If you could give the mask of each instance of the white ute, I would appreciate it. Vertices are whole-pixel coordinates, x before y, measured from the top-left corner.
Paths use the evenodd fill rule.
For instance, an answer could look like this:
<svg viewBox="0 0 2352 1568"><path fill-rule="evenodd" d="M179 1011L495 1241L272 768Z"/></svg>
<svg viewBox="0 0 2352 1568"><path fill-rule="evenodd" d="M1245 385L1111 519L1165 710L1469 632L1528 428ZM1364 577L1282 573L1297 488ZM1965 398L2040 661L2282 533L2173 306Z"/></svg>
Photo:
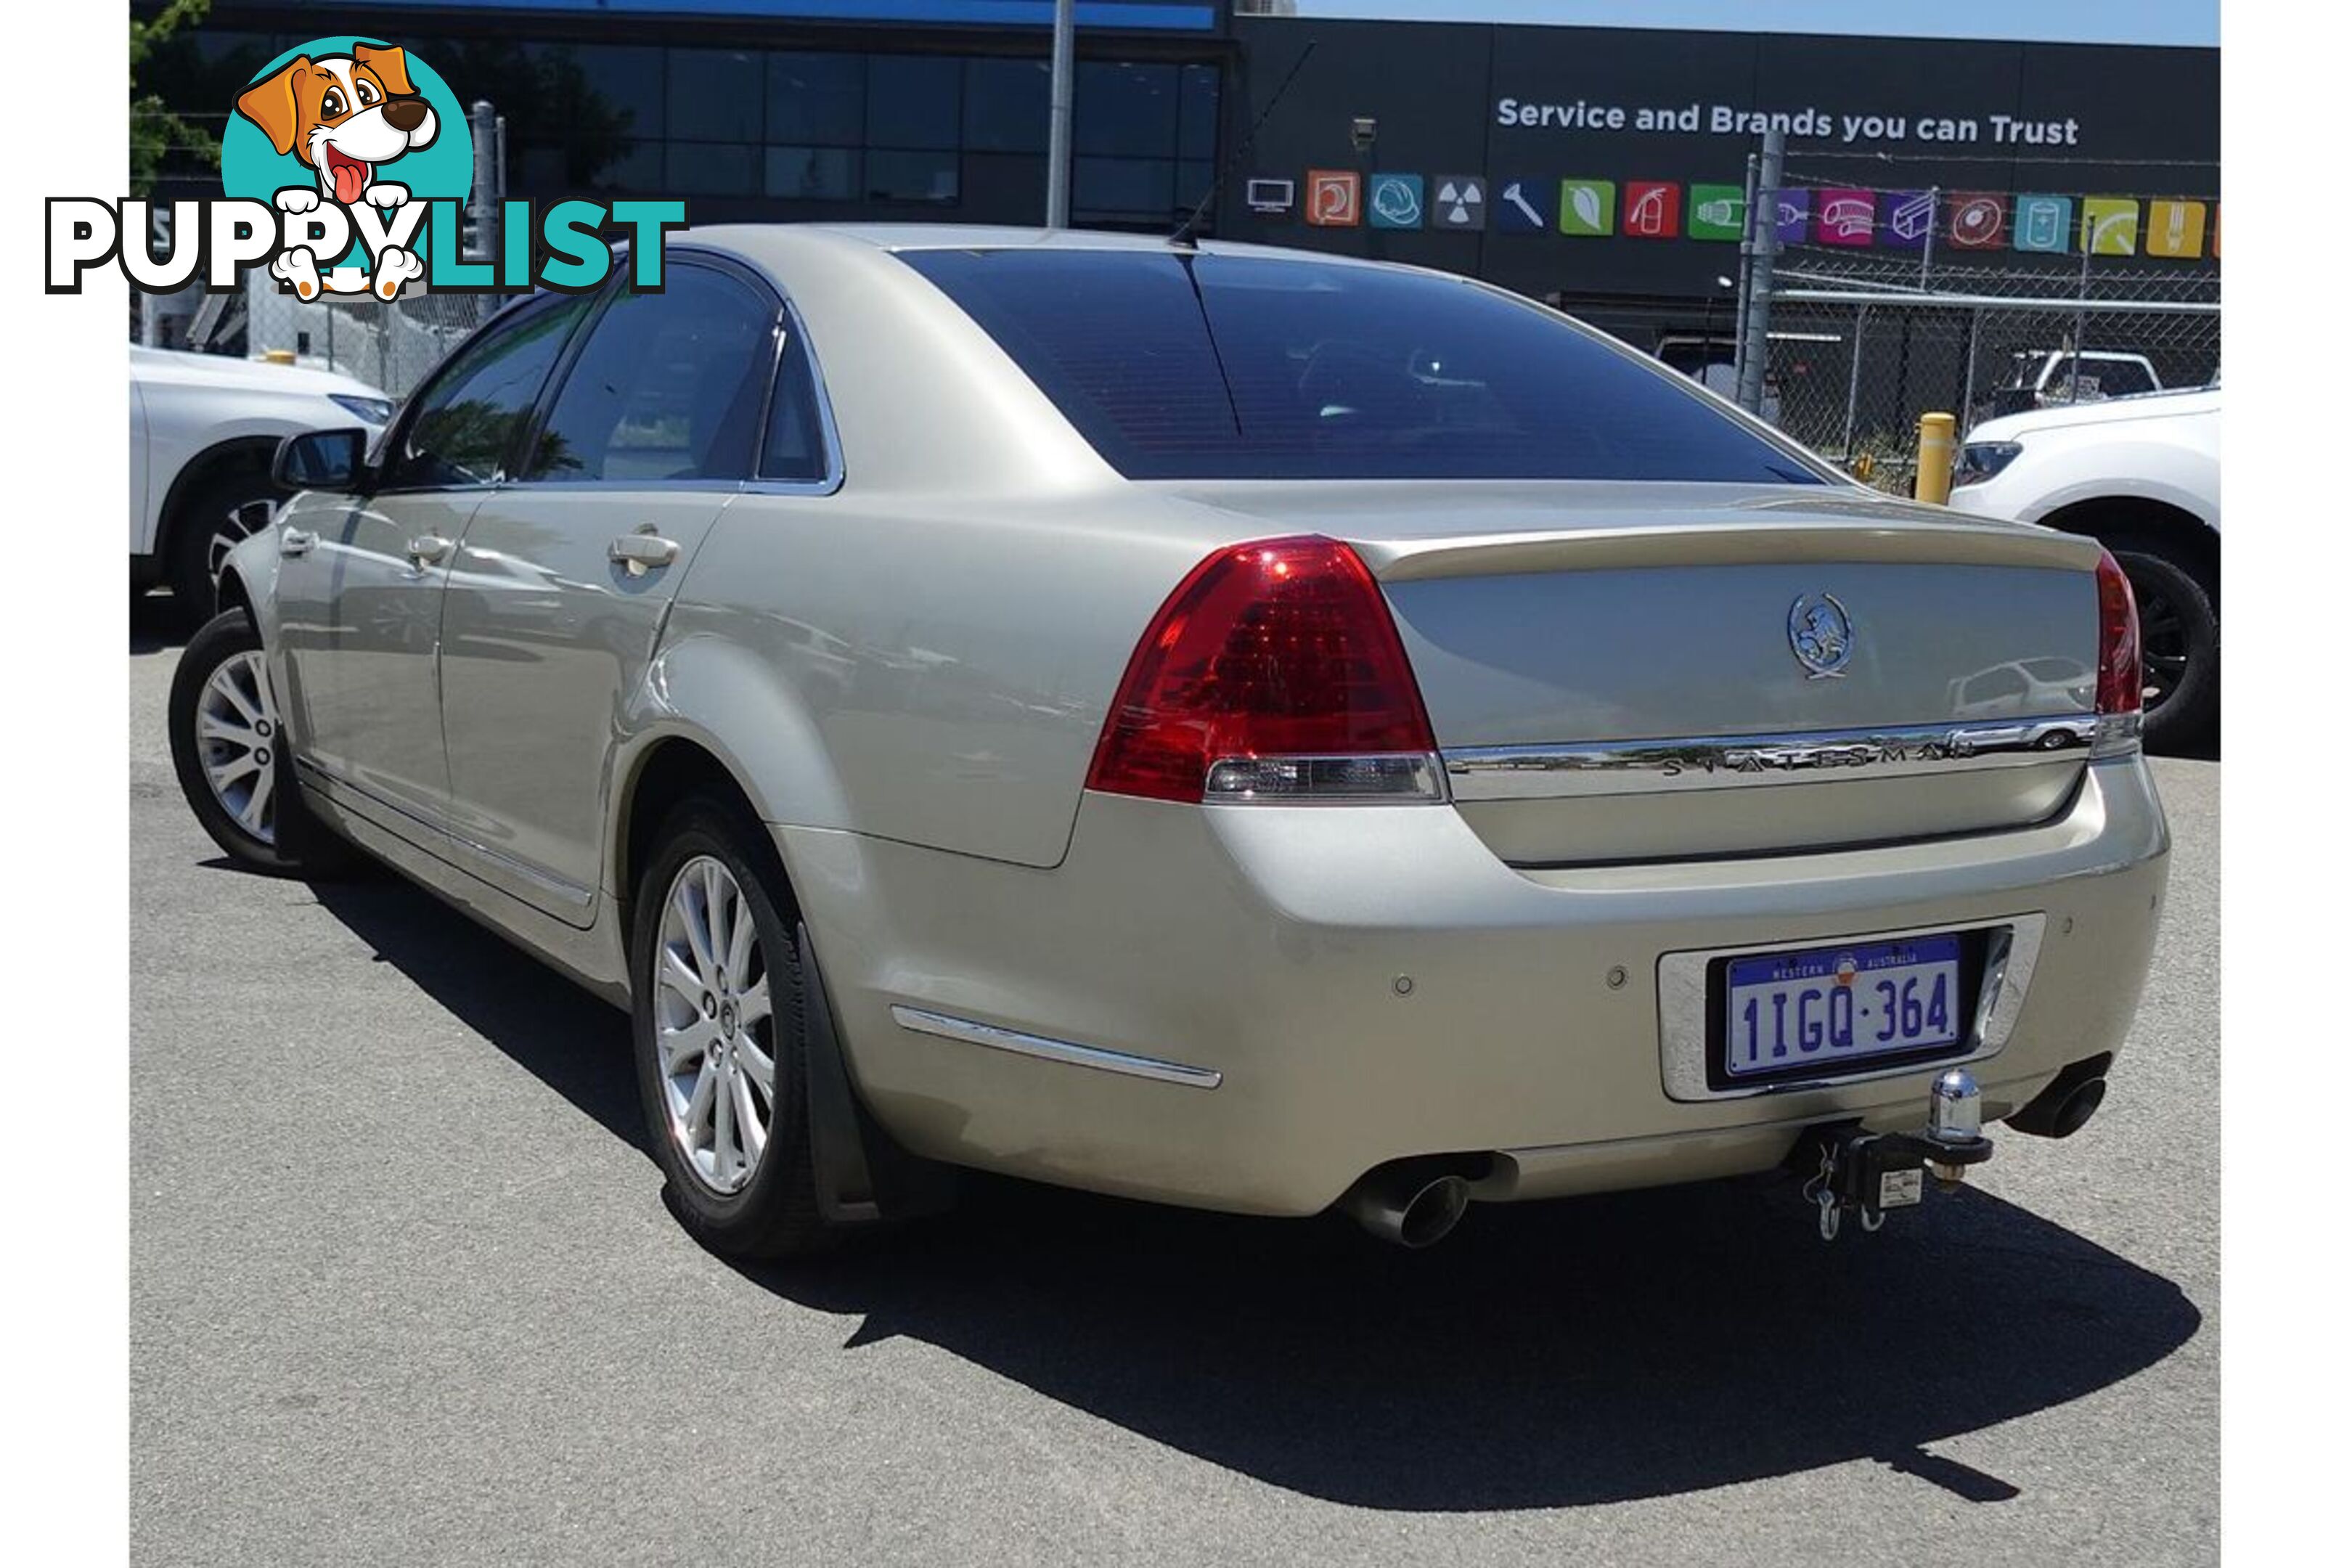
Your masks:
<svg viewBox="0 0 2352 1568"><path fill-rule="evenodd" d="M2114 553L2131 583L2140 611L2147 737L2153 744L2196 745L2213 739L2219 721L2221 577L2219 456L2220 390L2218 386L2060 405L1990 420L1972 428L1956 466L1949 504L1963 510L2032 522L2097 538Z"/></svg>

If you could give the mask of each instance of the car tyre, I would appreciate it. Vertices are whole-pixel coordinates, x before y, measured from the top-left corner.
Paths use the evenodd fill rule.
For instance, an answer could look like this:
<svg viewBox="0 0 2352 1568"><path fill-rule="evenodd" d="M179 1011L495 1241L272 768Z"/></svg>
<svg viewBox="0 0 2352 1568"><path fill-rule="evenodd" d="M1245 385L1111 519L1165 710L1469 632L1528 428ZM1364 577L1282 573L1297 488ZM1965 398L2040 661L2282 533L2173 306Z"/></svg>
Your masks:
<svg viewBox="0 0 2352 1568"><path fill-rule="evenodd" d="M738 805L695 794L671 810L635 889L632 941L634 1053L652 1151L667 1179L665 1198L685 1229L716 1253L742 1258L788 1258L817 1251L832 1239L817 1202L808 1111L807 1030L798 915L779 859L761 828Z"/></svg>
<svg viewBox="0 0 2352 1568"><path fill-rule="evenodd" d="M205 831L237 867L265 875L317 879L341 875L365 862L362 854L314 818L301 798L257 631L247 611L239 606L211 618L191 637L175 668L166 708L173 768L184 797Z"/></svg>
<svg viewBox="0 0 2352 1568"><path fill-rule="evenodd" d="M247 468L205 484L181 510L170 543L169 580L184 622L193 628L212 617L218 602L218 577L228 550L252 533L267 527L283 493L266 471Z"/></svg>
<svg viewBox="0 0 2352 1568"><path fill-rule="evenodd" d="M2147 677L2144 735L2152 750L2190 749L2208 741L2218 725L2221 689L2218 616L2208 591L2196 576L2166 556L2126 547L2115 550L2116 558L2132 587L2139 607L2143 665Z"/></svg>

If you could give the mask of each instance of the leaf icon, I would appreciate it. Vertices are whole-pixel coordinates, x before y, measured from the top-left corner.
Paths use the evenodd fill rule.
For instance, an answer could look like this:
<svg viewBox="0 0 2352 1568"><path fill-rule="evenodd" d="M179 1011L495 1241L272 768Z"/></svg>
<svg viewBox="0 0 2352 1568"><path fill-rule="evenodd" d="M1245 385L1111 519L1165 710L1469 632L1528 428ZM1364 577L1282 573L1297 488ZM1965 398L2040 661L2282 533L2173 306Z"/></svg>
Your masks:
<svg viewBox="0 0 2352 1568"><path fill-rule="evenodd" d="M1573 188L1571 195L1571 205L1580 222L1587 227L1597 229L1603 226L1601 205L1597 191L1590 185L1580 185Z"/></svg>

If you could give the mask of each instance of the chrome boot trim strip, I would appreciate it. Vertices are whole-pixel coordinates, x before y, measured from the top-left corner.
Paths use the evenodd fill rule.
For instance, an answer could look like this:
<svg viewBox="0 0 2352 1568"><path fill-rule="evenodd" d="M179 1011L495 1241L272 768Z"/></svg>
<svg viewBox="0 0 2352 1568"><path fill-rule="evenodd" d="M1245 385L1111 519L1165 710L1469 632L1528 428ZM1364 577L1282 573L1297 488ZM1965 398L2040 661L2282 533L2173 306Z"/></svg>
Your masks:
<svg viewBox="0 0 2352 1568"><path fill-rule="evenodd" d="M890 1009L895 1021L908 1030L1046 1060L1204 1089L1214 1089L1222 1083L1222 1074L1214 1070L1059 1040L895 1004Z"/></svg>
<svg viewBox="0 0 2352 1568"><path fill-rule="evenodd" d="M1968 723L1749 735L1602 742L1575 744L1460 748L1442 753L1456 801L1543 798L1780 784L1812 777L1875 778L2081 761L2090 754L2101 721L2087 713Z"/></svg>

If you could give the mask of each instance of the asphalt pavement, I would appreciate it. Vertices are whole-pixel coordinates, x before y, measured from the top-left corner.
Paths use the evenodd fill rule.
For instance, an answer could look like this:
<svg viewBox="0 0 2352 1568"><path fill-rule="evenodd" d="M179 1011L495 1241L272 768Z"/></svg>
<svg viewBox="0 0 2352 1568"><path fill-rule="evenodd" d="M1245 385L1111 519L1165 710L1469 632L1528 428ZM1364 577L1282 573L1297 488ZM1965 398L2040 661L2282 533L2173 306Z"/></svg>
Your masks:
<svg viewBox="0 0 2352 1568"><path fill-rule="evenodd" d="M2067 1143L2009 1135L1974 1188L1825 1247L1792 1189L1752 1182L1473 1212L1454 1238L1423 1255L1380 1247L1336 1221L1274 1222L1179 1212L1003 1183L977 1184L964 1208L804 1268L734 1267L697 1248L668 1217L637 1127L625 1019L415 890L388 879L312 888L229 869L181 803L162 719L175 649L142 616L131 659L131 1545L140 1563L2210 1563L2218 1542L2218 763L2157 763L2178 846L2156 971L2105 1110Z"/></svg>

